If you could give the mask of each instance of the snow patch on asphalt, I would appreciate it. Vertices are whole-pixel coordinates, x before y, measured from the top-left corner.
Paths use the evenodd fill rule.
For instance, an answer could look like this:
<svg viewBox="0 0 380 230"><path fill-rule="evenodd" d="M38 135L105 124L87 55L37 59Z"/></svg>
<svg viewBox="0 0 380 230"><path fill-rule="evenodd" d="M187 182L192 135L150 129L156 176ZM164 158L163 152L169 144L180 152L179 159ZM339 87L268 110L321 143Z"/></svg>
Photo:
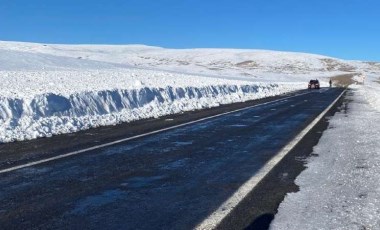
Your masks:
<svg viewBox="0 0 380 230"><path fill-rule="evenodd" d="M104 205L110 204L116 202L124 197L128 195L127 192L121 190L115 189L117 190L110 190L106 191L101 194L90 196L83 199L78 202L75 207L71 212L71 214L82 215L86 214L86 212L92 209L99 208Z"/></svg>

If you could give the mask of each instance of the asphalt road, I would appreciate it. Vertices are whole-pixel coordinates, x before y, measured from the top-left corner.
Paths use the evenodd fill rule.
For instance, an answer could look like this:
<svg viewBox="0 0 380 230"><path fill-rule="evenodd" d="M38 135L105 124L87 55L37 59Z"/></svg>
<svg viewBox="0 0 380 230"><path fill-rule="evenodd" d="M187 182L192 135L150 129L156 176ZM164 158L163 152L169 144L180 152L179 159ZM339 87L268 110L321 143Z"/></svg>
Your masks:
<svg viewBox="0 0 380 230"><path fill-rule="evenodd" d="M285 145L291 140L329 105L344 90L335 88L299 92L300 95L286 99L285 96L277 98L281 100L167 131L46 163L0 174L0 229L192 229L211 214ZM112 126L99 130L21 143L13 143L0 146L0 170L17 165L89 146L107 141L106 136L98 141L97 132L102 137L112 132ZM254 210L255 200L251 195L247 202L242 203L241 212L234 212L220 225L220 229L232 227L236 229L253 226L260 211L253 214L246 210ZM185 114L143 123L136 123L127 136L150 130L156 127L165 127L169 124L184 120ZM122 130L116 125L115 132L114 138L122 136ZM261 186L260 196L266 193L266 186ZM293 167L288 161L287 168ZM314 142L307 145L312 147Z"/></svg>

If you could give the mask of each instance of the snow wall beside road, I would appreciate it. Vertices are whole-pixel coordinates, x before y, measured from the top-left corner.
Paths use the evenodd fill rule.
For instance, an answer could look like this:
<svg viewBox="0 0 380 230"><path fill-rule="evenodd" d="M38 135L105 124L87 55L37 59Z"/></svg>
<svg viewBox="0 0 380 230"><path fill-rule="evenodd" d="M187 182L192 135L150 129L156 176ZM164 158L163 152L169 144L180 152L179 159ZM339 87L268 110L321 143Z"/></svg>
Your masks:
<svg viewBox="0 0 380 230"><path fill-rule="evenodd" d="M0 98L0 142L7 142L32 139L39 137L48 137L54 135L73 132L101 126L110 125L147 118L156 117L193 110L213 107L223 104L238 102L278 95L305 87L303 84L292 83L282 84L259 83L257 84L235 85L212 85L197 87L176 87L168 86L164 88L154 88L144 87L126 90L118 89L98 91L80 92L65 96L52 93L47 93L28 98L10 98L4 97Z"/></svg>

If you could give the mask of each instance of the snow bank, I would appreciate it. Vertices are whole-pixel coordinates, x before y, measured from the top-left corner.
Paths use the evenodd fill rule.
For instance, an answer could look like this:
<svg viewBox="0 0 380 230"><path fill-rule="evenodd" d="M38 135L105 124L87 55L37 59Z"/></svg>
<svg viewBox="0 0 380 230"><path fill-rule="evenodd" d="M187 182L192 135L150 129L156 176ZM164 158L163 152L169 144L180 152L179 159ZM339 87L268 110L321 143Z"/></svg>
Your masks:
<svg viewBox="0 0 380 230"><path fill-rule="evenodd" d="M7 89L0 97L0 142L6 142L30 139L72 132L105 125L113 125L123 122L129 122L135 120L160 116L198 109L214 107L223 104L238 102L272 96L303 88L305 84L291 83L254 83L246 81L235 81L182 75L178 74L144 70L104 71L80 71L12 72L0 72L0 80L3 85L3 89Z"/></svg>
<svg viewBox="0 0 380 230"><path fill-rule="evenodd" d="M372 107L379 111L380 111L380 79L379 74L372 74L367 76L363 86L363 92L366 99L370 104Z"/></svg>
<svg viewBox="0 0 380 230"><path fill-rule="evenodd" d="M380 229L380 156L379 152L380 146L380 112L369 105L365 98L367 94L368 86L355 86L354 95L348 98L354 101L348 104L348 110L337 114L330 120L329 129L324 132L318 144L314 149L314 153L319 156L310 159L306 170L296 179L296 183L300 188L300 192L288 194L281 204L270 229L284 229L288 230L295 229Z"/></svg>

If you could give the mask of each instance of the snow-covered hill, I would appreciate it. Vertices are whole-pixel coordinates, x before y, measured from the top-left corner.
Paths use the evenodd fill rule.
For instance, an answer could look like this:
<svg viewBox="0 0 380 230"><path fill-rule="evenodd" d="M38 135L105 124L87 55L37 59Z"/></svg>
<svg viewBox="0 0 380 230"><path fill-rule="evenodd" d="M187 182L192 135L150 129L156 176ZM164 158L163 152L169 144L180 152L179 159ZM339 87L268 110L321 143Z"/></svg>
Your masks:
<svg viewBox="0 0 380 230"><path fill-rule="evenodd" d="M363 75L380 72L380 66L375 63L353 62L318 55L257 50L209 49L168 49L138 45L57 45L0 41L0 142L8 142L77 131L102 125L110 125L143 118L154 117L191 110L217 106L221 104L237 102L276 95L305 87L309 78L319 78L325 86L329 77L341 74Z"/></svg>
<svg viewBox="0 0 380 230"><path fill-rule="evenodd" d="M232 75L250 77L259 77L263 73L298 74L321 73L335 71L355 71L355 68L349 62L324 56L318 55L298 53L258 50L216 49L168 49L139 45L58 45L27 43L9 42L0 42L1 57L2 62L0 67L7 70L16 67L24 69L53 69L55 70L63 68L91 68L96 65L99 68L122 67L136 67L205 75L222 76L232 77ZM13 62L11 68L6 60L9 55L13 57L7 61L11 62L15 59L19 60L20 66Z"/></svg>

